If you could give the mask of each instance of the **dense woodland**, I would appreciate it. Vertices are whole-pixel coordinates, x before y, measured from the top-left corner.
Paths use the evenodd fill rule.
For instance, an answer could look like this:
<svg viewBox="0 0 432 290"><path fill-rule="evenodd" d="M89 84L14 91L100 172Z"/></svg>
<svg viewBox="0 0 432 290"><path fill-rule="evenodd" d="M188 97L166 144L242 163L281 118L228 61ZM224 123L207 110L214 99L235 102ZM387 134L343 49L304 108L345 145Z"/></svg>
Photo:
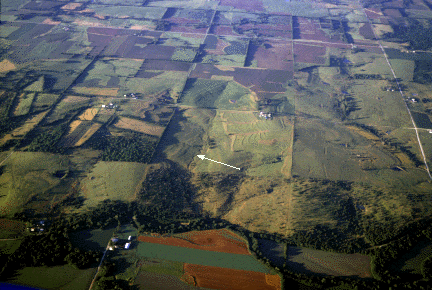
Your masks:
<svg viewBox="0 0 432 290"><path fill-rule="evenodd" d="M135 132L130 134L126 134L122 136L112 136L96 134L88 141L88 146L94 149L102 151L101 156L101 160L106 161L116 161L137 162L148 163L153 155L156 143L151 137L141 133Z"/></svg>
<svg viewBox="0 0 432 290"><path fill-rule="evenodd" d="M408 42L410 50L429 50L432 46L432 25L430 24L426 26L417 20L408 18L408 24L403 23L397 24L392 24L393 33L389 33L385 34L385 38L390 39L399 39L403 42Z"/></svg>

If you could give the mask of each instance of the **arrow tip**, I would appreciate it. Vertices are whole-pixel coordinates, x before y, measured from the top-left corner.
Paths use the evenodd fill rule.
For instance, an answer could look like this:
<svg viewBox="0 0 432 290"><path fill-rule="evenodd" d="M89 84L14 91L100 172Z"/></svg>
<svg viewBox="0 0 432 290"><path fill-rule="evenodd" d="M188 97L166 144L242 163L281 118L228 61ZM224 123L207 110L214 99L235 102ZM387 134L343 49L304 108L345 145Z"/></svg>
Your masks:
<svg viewBox="0 0 432 290"><path fill-rule="evenodd" d="M196 156L203 160L205 157L205 155L198 155Z"/></svg>

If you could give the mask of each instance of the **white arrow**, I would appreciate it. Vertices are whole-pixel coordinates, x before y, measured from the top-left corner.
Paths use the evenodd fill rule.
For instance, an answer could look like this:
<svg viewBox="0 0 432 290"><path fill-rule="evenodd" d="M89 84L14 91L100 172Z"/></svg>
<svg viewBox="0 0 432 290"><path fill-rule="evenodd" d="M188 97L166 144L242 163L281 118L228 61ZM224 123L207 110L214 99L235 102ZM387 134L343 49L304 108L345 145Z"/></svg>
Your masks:
<svg viewBox="0 0 432 290"><path fill-rule="evenodd" d="M200 159L204 160L205 159L218 163L223 165L237 169L237 170L241 170L241 168L238 168L224 163L213 160L205 157L205 155L197 155Z"/></svg>

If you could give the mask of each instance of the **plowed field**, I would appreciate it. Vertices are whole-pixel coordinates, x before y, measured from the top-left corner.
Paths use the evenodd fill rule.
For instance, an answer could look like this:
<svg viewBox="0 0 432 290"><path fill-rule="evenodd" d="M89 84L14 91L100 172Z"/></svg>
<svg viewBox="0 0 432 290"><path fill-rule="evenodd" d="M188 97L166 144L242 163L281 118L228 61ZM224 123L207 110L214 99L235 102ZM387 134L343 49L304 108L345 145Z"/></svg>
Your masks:
<svg viewBox="0 0 432 290"><path fill-rule="evenodd" d="M193 277L196 285L194 286L223 290L227 289L234 290L246 289L263 290L276 290L281 289L281 282L279 276L266 274L258 272L240 270L192 264L185 263L184 268L185 276Z"/></svg>
<svg viewBox="0 0 432 290"><path fill-rule="evenodd" d="M148 123L133 119L129 118L121 117L117 123L116 122L115 127L125 129L127 129L139 132L146 134L160 137L163 133L164 127L159 126L150 124Z"/></svg>
<svg viewBox="0 0 432 290"><path fill-rule="evenodd" d="M160 244L183 247L203 250L236 254L250 255L246 243L238 236L224 229L222 230L211 230L196 232L189 232L177 237L152 237L142 236L138 237L138 241L152 243Z"/></svg>

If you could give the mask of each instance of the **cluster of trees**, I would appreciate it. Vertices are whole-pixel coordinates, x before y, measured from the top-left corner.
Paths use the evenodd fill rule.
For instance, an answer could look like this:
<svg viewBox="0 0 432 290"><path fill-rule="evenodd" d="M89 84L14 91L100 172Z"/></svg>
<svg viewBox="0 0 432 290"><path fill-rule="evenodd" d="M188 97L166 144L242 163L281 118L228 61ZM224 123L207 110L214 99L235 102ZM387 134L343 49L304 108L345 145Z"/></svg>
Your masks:
<svg viewBox="0 0 432 290"><path fill-rule="evenodd" d="M64 134L67 130L67 123L62 124L47 128L41 132L37 132L37 130L27 135L29 135L26 139L29 144L26 151L38 152L64 153L65 149L61 146L58 145L60 140ZM22 145L26 144L25 140Z"/></svg>
<svg viewBox="0 0 432 290"><path fill-rule="evenodd" d="M368 251L372 257L372 273L375 279L386 282L390 284L401 284L405 283L405 279L404 279L390 271L391 266L395 264L397 260L407 253L417 244L422 241L428 240L432 240L432 228L430 225L430 219L419 221L407 228L408 233L382 246L374 248ZM430 279L430 267L431 263L429 258L422 263L422 272L425 279ZM417 281L417 284L423 285L422 284L427 281Z"/></svg>
<svg viewBox="0 0 432 290"><path fill-rule="evenodd" d="M109 262L103 262L99 270L96 282L94 285L94 289L99 290L127 290L131 288L127 281L120 279L116 279L114 275L116 270L117 265L111 261Z"/></svg>
<svg viewBox="0 0 432 290"><path fill-rule="evenodd" d="M408 18L408 24L402 23L394 24L392 25L393 31L392 33L386 33L384 36L385 38L390 39L394 38L399 39L403 42L408 42L410 50L427 50L432 48L432 24L425 25L419 21L412 18Z"/></svg>
<svg viewBox="0 0 432 290"><path fill-rule="evenodd" d="M67 228L60 228L53 225L50 230L43 234L25 236L22 241L18 249L8 257L6 262L2 268L0 273L0 277L10 277L13 272L23 267L50 266L63 265L67 263L79 269L82 269L88 267L99 260L101 256L101 253L94 251L84 251L77 248L72 245L68 237Z"/></svg>
<svg viewBox="0 0 432 290"><path fill-rule="evenodd" d="M432 61L430 60L416 60L415 63L415 67L413 81L418 83L425 84L431 84L432 82Z"/></svg>
<svg viewBox="0 0 432 290"><path fill-rule="evenodd" d="M169 166L171 167L163 167L148 173L140 191L140 196L142 200L150 203L153 207L157 207L164 213L166 217L171 217L173 213L181 212L191 204L192 196L194 192L193 188L190 182L190 174L186 171L180 168L176 168Z"/></svg>
<svg viewBox="0 0 432 290"><path fill-rule="evenodd" d="M88 142L90 147L97 150L102 150L101 157L102 161L118 161L135 162L148 163L152 156L156 146L156 142L146 135L138 132L135 132L130 134L126 134L122 136L106 136L94 135Z"/></svg>

